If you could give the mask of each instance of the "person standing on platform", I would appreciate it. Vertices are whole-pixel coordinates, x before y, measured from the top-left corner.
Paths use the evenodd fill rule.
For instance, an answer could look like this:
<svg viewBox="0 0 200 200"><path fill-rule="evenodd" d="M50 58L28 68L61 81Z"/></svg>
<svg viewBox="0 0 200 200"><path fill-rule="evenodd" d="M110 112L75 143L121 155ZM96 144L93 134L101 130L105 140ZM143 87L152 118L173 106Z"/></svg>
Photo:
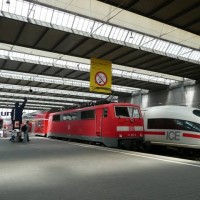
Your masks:
<svg viewBox="0 0 200 200"><path fill-rule="evenodd" d="M24 98L24 101L20 107L19 102L17 102L15 103L15 107L13 107L11 113L11 118L13 127L13 131L15 129L21 130L20 129L22 122L22 118L23 110L26 104L27 100L27 98Z"/></svg>
<svg viewBox="0 0 200 200"><path fill-rule="evenodd" d="M29 135L28 137L29 127L29 121L26 121L26 122L22 127L21 129L24 134L23 142L26 143L29 141Z"/></svg>
<svg viewBox="0 0 200 200"><path fill-rule="evenodd" d="M26 122L28 126L27 135L27 142L31 141L30 140L29 138L29 134L30 128L29 121Z"/></svg>

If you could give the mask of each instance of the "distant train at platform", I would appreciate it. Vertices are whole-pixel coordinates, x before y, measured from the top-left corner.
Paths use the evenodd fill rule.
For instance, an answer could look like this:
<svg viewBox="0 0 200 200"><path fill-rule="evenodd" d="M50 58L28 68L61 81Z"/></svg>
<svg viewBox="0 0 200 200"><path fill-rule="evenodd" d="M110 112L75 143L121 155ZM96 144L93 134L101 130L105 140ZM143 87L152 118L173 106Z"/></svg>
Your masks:
<svg viewBox="0 0 200 200"><path fill-rule="evenodd" d="M47 131L49 120L49 114L52 112L46 111L40 111L42 112L38 112L34 114L31 118L28 118L31 131L32 133L33 131L35 135L42 136L46 137L47 135Z"/></svg>
<svg viewBox="0 0 200 200"><path fill-rule="evenodd" d="M145 144L159 145L188 148L193 149L200 149L200 109L189 107L183 106L168 105L164 106L160 106L150 107L144 110L143 109L144 125Z"/></svg>

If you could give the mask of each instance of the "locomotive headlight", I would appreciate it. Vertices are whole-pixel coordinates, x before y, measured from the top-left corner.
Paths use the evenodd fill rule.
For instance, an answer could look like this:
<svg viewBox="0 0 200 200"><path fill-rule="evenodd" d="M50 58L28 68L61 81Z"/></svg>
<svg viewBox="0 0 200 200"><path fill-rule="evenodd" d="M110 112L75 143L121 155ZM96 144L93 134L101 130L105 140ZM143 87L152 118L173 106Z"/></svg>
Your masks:
<svg viewBox="0 0 200 200"><path fill-rule="evenodd" d="M122 134L119 134L119 137L122 138Z"/></svg>

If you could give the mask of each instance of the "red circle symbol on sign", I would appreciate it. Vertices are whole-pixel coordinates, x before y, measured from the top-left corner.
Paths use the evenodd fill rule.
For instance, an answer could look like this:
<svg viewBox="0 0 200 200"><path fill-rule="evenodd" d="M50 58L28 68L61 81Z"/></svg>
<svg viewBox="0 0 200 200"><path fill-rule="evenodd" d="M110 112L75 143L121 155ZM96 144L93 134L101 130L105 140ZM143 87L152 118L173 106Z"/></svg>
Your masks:
<svg viewBox="0 0 200 200"><path fill-rule="evenodd" d="M99 86L103 86L106 85L107 81L107 75L103 72L97 72L95 76L95 81Z"/></svg>

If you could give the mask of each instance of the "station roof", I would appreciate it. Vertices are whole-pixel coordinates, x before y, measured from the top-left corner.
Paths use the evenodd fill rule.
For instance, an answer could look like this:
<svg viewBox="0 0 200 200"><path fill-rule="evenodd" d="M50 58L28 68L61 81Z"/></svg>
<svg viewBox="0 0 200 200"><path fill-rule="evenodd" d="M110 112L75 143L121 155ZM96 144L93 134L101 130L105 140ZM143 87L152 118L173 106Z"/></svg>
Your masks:
<svg viewBox="0 0 200 200"><path fill-rule="evenodd" d="M30 104L25 108L42 109L46 106L50 108L65 104L65 105L107 98L108 94L93 93L89 91L90 67L90 59L94 57L112 61L112 96L129 96L140 93L145 94L153 91L167 89L174 85L181 84L193 84L199 81L200 65L200 39L199 35L200 23L199 17L200 9L200 4L198 0L190 0L175 1L169 0L153 1L137 0L133 1L105 0L100 1L90 0L71 0L47 1L48 0L29 1L14 0L10 1L0 0L0 97L1 107L12 107L15 101L27 97Z"/></svg>

